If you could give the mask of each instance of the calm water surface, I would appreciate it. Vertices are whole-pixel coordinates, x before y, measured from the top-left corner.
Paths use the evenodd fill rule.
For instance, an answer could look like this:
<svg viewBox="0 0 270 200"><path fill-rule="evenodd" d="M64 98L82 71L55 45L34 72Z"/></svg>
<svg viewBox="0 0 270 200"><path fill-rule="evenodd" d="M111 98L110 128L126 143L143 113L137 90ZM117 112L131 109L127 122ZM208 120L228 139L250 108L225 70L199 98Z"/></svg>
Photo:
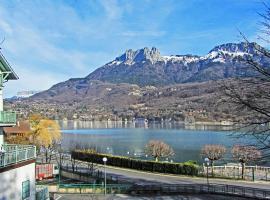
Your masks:
<svg viewBox="0 0 270 200"><path fill-rule="evenodd" d="M133 123L111 122L102 123L65 121L66 122L60 122L63 134L63 147L67 149L73 148L76 146L87 148L95 148L100 152L108 153L112 154L149 159L148 155L144 155L144 148L149 140L162 140L171 146L174 150L175 154L170 160L181 162L189 160L197 160L200 164L203 160L200 154L201 148L206 144L221 144L229 148L233 146L233 144L247 142L245 138L238 139L232 136L232 131L216 130L213 129L222 129L218 127L207 127L203 126L199 127L186 127L182 124L173 123L155 124ZM230 157L228 154L223 162L230 162Z"/></svg>

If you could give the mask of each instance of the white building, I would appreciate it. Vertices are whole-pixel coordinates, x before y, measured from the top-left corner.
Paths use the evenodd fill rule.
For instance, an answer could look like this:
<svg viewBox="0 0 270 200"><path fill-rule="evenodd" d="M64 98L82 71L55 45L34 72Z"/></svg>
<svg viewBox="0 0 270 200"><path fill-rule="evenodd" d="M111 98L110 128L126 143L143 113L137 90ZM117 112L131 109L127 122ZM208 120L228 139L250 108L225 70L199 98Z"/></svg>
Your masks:
<svg viewBox="0 0 270 200"><path fill-rule="evenodd" d="M18 145L6 144L4 140L3 131L3 127L14 126L16 125L16 113L9 111L4 111L3 106L3 84L9 80L16 80L19 78L16 74L12 69L2 54L0 52L0 185L0 200L34 200L36 195L35 180L35 168L36 150L35 146L27 145Z"/></svg>

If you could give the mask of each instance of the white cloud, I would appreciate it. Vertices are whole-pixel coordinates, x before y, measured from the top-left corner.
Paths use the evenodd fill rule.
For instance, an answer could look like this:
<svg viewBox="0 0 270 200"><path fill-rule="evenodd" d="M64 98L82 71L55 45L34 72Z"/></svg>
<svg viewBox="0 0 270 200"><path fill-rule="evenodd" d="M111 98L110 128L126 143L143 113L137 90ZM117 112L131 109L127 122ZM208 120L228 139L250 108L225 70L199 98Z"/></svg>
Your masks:
<svg viewBox="0 0 270 200"><path fill-rule="evenodd" d="M97 51L90 51L72 48L72 46L76 47L76 40L78 32L86 35L87 30L83 21L75 13L72 9L65 6L56 7L62 12L58 14L55 7L44 7L44 11L45 17L52 15L58 15L69 20L60 19L60 22L65 23L66 31L56 29L52 30L47 30L51 26L39 27L43 24L37 24L29 20L36 14L35 11L28 17L29 12L19 12L15 14L13 12L25 9L18 6L11 12L10 12L0 5L0 39L4 37L7 38L1 47L3 53L14 69L19 74L20 80L18 81L13 81L7 84L7 88L8 92L5 93L9 96L13 95L18 91L31 89L42 90L49 88L53 84L71 77L85 76L101 63L109 56L107 54ZM77 33L71 36L69 30L72 30ZM70 47L65 47L65 44L70 45ZM70 42L62 41L67 39ZM64 35L65 32L70 35ZM68 37L75 37L75 39L70 38ZM41 17L39 14L37 17Z"/></svg>
<svg viewBox="0 0 270 200"><path fill-rule="evenodd" d="M12 34L12 29L9 24L2 20L0 22L0 27L3 31L4 29L4 32L8 34Z"/></svg>
<svg viewBox="0 0 270 200"><path fill-rule="evenodd" d="M148 30L150 31L126 31L121 33L122 36L133 37L137 37L139 36L146 37L144 36L149 37L160 37L165 35L166 33L166 31L162 31L156 30L158 31L152 30Z"/></svg>
<svg viewBox="0 0 270 200"><path fill-rule="evenodd" d="M23 61L27 60L31 65L31 59L41 62L49 64L51 63L58 68L58 71L65 70L71 67L79 72L84 72L84 70L88 68L87 59L89 53L80 51L61 48L49 41L44 36L42 30L38 30L33 27L26 26L17 19L12 20L14 21L8 20L9 16L2 15L2 24L5 25L4 33L6 38L6 41L2 48L10 54L16 56L16 60L20 60Z"/></svg>
<svg viewBox="0 0 270 200"><path fill-rule="evenodd" d="M122 15L123 10L122 9L118 4L118 1L116 0L109 0L107 1L100 1L101 5L102 5L109 20L112 20L119 19Z"/></svg>
<svg viewBox="0 0 270 200"><path fill-rule="evenodd" d="M7 38L2 46L2 51L5 56L19 76L21 80L7 83L8 94L14 93L21 90L34 89L36 90L45 89L58 82L73 77L82 77L87 75L96 68L106 63L118 56L119 51L137 46L139 48L149 44L147 41L148 37L155 38L163 36L167 33L161 29L160 23L166 22L166 17L170 12L172 5L165 4L162 8L162 15L155 9L151 9L149 14L145 9L149 9L149 5L144 8L144 5L138 6L132 2L112 0L100 1L91 1L83 3L70 4L64 1L52 1L3 1L0 5L0 42L3 37ZM126 18L133 15L136 18ZM140 11L140 15L136 14Z"/></svg>
<svg viewBox="0 0 270 200"><path fill-rule="evenodd" d="M20 66L23 68L19 68L16 72L19 76L19 80L12 80L5 83L4 92L4 96L6 97L10 97L15 95L18 91L31 90L45 90L49 88L60 81L65 81L68 77L64 75L55 74L52 72L41 71L39 70L37 71L29 70L24 66Z"/></svg>

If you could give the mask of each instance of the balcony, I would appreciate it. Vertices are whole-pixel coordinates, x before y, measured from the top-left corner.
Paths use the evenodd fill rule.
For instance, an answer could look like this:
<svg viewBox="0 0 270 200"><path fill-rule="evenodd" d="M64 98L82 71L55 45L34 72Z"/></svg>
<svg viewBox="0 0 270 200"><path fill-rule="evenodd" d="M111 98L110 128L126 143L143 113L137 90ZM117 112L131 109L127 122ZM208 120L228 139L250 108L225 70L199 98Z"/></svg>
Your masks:
<svg viewBox="0 0 270 200"><path fill-rule="evenodd" d="M0 168L6 167L11 165L15 164L29 160L35 159L36 157L36 147L31 145L19 145L6 144L2 145L2 151L0 154Z"/></svg>
<svg viewBox="0 0 270 200"><path fill-rule="evenodd" d="M0 111L0 126L11 126L16 124L16 113L14 112L4 111Z"/></svg>

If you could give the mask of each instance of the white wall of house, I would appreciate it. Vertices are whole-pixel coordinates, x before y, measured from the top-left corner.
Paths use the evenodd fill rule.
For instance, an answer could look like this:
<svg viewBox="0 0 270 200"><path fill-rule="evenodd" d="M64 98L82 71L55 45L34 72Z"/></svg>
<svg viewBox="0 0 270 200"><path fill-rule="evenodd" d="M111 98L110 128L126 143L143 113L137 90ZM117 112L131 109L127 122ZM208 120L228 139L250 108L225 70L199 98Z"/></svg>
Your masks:
<svg viewBox="0 0 270 200"><path fill-rule="evenodd" d="M29 180L30 182L30 198L27 199L30 200L35 200L35 163L33 163L14 169L1 173L0 174L0 200L21 200L22 198L22 183L25 181Z"/></svg>
<svg viewBox="0 0 270 200"><path fill-rule="evenodd" d="M3 131L3 127L0 127L0 149L1 147L4 143L4 138ZM1 148L0 150L1 152Z"/></svg>
<svg viewBox="0 0 270 200"><path fill-rule="evenodd" d="M1 87L0 90L0 111L3 111L3 91Z"/></svg>
<svg viewBox="0 0 270 200"><path fill-rule="evenodd" d="M0 89L0 111L3 111L3 91L1 86ZM0 148L1 146L4 142L3 129L4 128L0 127Z"/></svg>

